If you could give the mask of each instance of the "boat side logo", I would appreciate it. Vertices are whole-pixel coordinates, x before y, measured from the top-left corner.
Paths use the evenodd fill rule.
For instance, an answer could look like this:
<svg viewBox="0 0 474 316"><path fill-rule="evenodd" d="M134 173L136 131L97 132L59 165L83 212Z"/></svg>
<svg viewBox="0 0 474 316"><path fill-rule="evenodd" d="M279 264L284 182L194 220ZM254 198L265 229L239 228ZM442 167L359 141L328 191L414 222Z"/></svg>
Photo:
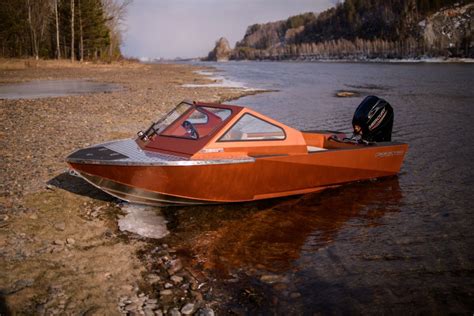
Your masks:
<svg viewBox="0 0 474 316"><path fill-rule="evenodd" d="M389 157L398 156L402 156L404 153L404 151L400 150L396 151L380 152L375 153L375 157L380 158Z"/></svg>

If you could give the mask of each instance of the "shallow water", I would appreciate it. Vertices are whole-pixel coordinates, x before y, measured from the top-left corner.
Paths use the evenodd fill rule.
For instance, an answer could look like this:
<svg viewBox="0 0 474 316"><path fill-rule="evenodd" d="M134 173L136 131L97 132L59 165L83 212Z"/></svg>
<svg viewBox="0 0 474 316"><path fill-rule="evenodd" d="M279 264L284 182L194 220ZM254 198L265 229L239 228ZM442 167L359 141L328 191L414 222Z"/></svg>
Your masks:
<svg viewBox="0 0 474 316"><path fill-rule="evenodd" d="M103 92L111 92L121 90L121 86L117 84L103 83L85 80L36 80L22 83L4 84L0 84L0 99L33 99L74 95Z"/></svg>
<svg viewBox="0 0 474 316"><path fill-rule="evenodd" d="M229 79L257 88L281 90L277 92L245 97L233 103L246 105L299 129L326 129L350 131L353 112L364 95L375 94L388 100L395 109L394 140L407 142L411 147L398 177L351 184L317 194L246 204L197 207L165 210L173 243L212 276L217 276L217 285L231 297L229 307L236 312L291 313L297 314L328 313L399 313L407 311L417 313L471 313L474 309L474 207L473 124L474 84L474 65L440 64L273 63L237 62L214 65ZM337 90L352 90L362 94L357 98L335 98Z"/></svg>

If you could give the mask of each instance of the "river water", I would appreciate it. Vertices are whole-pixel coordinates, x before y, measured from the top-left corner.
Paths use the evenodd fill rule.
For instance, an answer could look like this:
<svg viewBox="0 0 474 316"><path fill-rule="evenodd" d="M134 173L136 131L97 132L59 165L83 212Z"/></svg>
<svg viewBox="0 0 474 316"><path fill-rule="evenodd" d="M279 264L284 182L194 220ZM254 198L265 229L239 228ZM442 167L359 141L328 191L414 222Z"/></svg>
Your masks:
<svg viewBox="0 0 474 316"><path fill-rule="evenodd" d="M278 90L274 92L245 97L232 103L246 105L285 123L301 129L326 129L350 131L353 112L365 95L374 94L384 98L393 106L395 113L393 140L407 142L410 147L400 174L395 177L349 184L317 194L244 204L184 208L165 211L171 232L170 241L199 268L215 279L214 288L219 289L227 308L234 313L292 314L391 313L472 313L474 309L474 164L474 114L474 66L456 64L299 63L246 62L206 63L219 69L219 75L249 87ZM361 95L353 98L336 98L337 90L351 90Z"/></svg>

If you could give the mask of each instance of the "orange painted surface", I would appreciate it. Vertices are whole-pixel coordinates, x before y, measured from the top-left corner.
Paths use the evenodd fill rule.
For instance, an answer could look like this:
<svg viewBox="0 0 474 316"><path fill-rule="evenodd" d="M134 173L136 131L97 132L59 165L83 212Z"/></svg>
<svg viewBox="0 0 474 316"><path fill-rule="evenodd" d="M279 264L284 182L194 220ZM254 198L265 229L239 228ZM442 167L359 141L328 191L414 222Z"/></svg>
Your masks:
<svg viewBox="0 0 474 316"><path fill-rule="evenodd" d="M257 158L255 162L231 164L182 166L125 166L82 164L70 164L74 169L132 186L169 195L194 199L221 202L234 202L305 193L301 190L314 191L321 188L353 181L395 175L399 170L408 145L403 145L365 147L357 150L339 150L319 152L310 154L279 156L264 158Z"/></svg>
<svg viewBox="0 0 474 316"><path fill-rule="evenodd" d="M187 159L209 160L254 157L255 162L217 164L178 166L145 166L117 165L78 163L69 163L73 169L133 187L172 196L214 202L238 202L312 192L349 182L393 175L398 173L408 148L408 144L398 143L382 143L370 145L337 142L329 139L334 134L330 132L311 133L299 131L249 109L241 107L195 103L196 107L200 105L221 107L232 110L232 114L225 121L222 127L199 139L186 139L156 135L147 141L136 140L142 149L175 154ZM246 113L266 121L284 130L285 139L238 141L220 141L222 136ZM314 152L308 152L308 146L313 147Z"/></svg>

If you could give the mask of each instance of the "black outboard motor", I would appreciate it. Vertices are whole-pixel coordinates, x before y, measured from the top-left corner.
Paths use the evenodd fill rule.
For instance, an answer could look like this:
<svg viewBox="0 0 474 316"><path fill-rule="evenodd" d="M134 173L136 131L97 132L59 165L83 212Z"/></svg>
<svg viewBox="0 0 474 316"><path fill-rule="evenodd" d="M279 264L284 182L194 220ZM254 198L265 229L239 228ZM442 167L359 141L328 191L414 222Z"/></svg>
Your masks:
<svg viewBox="0 0 474 316"><path fill-rule="evenodd" d="M394 115L393 109L388 102L375 96L367 96L361 103L356 110L353 117L352 123L354 130L354 136L359 135L363 141L372 142L380 142L391 141L391 137Z"/></svg>

